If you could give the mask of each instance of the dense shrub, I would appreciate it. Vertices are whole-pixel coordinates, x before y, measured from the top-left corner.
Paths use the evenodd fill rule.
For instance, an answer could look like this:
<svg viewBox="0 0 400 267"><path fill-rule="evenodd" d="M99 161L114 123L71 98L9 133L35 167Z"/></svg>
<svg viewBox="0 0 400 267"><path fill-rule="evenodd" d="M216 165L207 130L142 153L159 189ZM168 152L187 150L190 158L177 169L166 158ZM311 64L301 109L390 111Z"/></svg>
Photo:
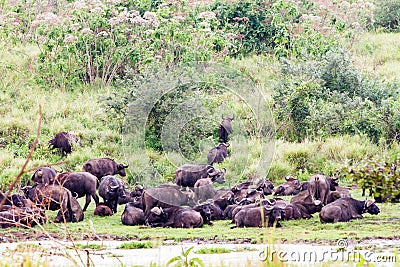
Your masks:
<svg viewBox="0 0 400 267"><path fill-rule="evenodd" d="M351 64L350 55L341 49L337 49L329 52L318 61L299 62L283 61L282 74L279 85L274 91L274 107L277 123L282 125L279 135L291 141L301 141L307 138L325 137L335 135L347 134L354 135L365 135L375 142L382 138L388 141L398 139L399 129L398 124L395 119L398 91L395 84L391 84L370 78L358 70Z"/></svg>
<svg viewBox="0 0 400 267"><path fill-rule="evenodd" d="M398 32L400 29L400 2L397 0L376 0L375 3L376 9L375 7L374 16L375 21L374 26L377 28L382 28L390 32Z"/></svg>
<svg viewBox="0 0 400 267"><path fill-rule="evenodd" d="M377 200L382 201L391 201L397 203L400 199L400 178L399 159L392 160L384 157L382 158L372 158L362 161L357 164L347 166L342 170L344 175L349 179L349 181L359 186L364 189L370 189Z"/></svg>

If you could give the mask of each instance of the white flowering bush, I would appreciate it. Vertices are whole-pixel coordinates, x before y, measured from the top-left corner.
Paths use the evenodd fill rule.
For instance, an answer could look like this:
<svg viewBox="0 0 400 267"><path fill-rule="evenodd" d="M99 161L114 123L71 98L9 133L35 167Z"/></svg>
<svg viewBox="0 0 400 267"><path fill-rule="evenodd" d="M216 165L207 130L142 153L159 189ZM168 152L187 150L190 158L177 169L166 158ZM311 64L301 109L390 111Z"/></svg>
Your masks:
<svg viewBox="0 0 400 267"><path fill-rule="evenodd" d="M96 0L89 1L76 1L65 5L63 13L45 12L37 15L31 24L35 29L35 37L31 39L37 43L41 50L37 66L40 75L38 81L47 85L66 87L84 82L89 83L99 83L106 86L112 84L116 77L123 77L127 69L139 73L150 63L158 63L171 65L181 62L204 61L215 60L226 55L224 51L228 44L222 32L211 31L209 26L216 22L214 13L210 12L200 13L205 24L198 23L193 18L198 18L197 14L184 14L178 17L174 11L176 7L164 5L151 11L140 11L133 8L131 2L125 3Z"/></svg>

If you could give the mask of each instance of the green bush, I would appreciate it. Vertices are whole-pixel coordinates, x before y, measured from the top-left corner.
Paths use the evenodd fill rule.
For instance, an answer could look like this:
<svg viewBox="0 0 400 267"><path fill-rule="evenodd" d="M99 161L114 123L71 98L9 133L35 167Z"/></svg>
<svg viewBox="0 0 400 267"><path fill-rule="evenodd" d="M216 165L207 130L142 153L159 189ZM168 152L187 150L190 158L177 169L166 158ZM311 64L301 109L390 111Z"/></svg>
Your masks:
<svg viewBox="0 0 400 267"><path fill-rule="evenodd" d="M374 17L375 21L374 24L375 28L382 28L390 32L398 32L400 28L400 2L397 0L376 0L375 3Z"/></svg>
<svg viewBox="0 0 400 267"><path fill-rule="evenodd" d="M273 93L274 109L277 123L282 125L277 135L291 141L301 141L307 139L323 138L345 134L354 135L364 135L377 144L381 137L390 142L399 134L396 111L398 107L397 98L399 92L395 83L392 84L368 77L351 64L350 54L341 49L335 49L330 51L318 61L300 61L296 63L289 61L283 61L282 68L282 75L278 84Z"/></svg>

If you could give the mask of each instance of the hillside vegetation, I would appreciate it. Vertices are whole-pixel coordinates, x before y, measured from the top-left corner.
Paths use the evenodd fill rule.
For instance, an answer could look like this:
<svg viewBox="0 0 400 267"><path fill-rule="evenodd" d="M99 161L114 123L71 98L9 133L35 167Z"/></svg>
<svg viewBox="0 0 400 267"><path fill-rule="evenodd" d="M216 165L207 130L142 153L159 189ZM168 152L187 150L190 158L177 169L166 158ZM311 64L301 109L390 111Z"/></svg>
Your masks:
<svg viewBox="0 0 400 267"><path fill-rule="evenodd" d="M107 157L131 164L125 181L131 185L138 183L154 184L173 181L177 165L187 162L205 163L207 151L218 142L217 129L222 115L235 117L229 158L217 167L227 169L227 183L231 185L245 179L266 177L279 183L286 174L305 180L317 172L340 176L343 184L358 182L347 179L346 168L367 159L395 161L398 157L400 136L399 85L400 47L397 16L388 24L380 8L389 5L396 7L395 1L375 1L375 5L367 1L338 1L337 5L323 4L318 1L254 1L198 3L129 0L124 2L112 1L1 2L0 7L0 188L4 191L20 170L36 135L39 106L43 108L43 121L39 143L28 168L64 161L59 168L79 172L83 163L90 158ZM130 119L140 117L132 105L151 95L152 90L172 87L170 91L152 102L154 106L146 116L141 128L142 138L131 139ZM58 131L71 131L83 140L66 159L62 159L57 151L49 149L48 142ZM193 62L207 62L212 66L226 66L226 69L192 80L180 83L160 77L160 73L175 73L171 77L179 79L179 71L193 71ZM178 138L172 147L167 147L162 131L170 127L181 112L186 114L179 119L187 122L176 126ZM224 87L220 82L221 73L239 81L240 88ZM32 172L23 174L21 185L27 185ZM259 95L253 95L252 88L257 88Z"/></svg>

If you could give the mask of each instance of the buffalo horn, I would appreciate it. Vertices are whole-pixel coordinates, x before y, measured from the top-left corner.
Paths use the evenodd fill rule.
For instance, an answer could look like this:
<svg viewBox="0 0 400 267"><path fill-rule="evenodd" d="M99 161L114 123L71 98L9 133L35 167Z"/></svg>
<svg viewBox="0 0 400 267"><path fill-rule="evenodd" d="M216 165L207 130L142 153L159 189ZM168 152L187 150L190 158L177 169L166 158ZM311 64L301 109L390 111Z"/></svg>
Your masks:
<svg viewBox="0 0 400 267"><path fill-rule="evenodd" d="M39 177L42 177L43 173L40 169L37 173L38 178Z"/></svg>
<svg viewBox="0 0 400 267"><path fill-rule="evenodd" d="M153 207L150 211L155 214L157 215L161 215L162 211L163 210L159 207Z"/></svg>
<svg viewBox="0 0 400 267"><path fill-rule="evenodd" d="M123 165L123 168L128 168L129 166L129 164L125 164L127 165Z"/></svg>
<svg viewBox="0 0 400 267"><path fill-rule="evenodd" d="M111 186L110 184L110 188L113 189L119 188L118 187L118 185Z"/></svg>
<svg viewBox="0 0 400 267"><path fill-rule="evenodd" d="M276 200L274 199L266 199L267 202L272 206L276 204Z"/></svg>
<svg viewBox="0 0 400 267"><path fill-rule="evenodd" d="M217 170L213 169L210 169L207 171L210 176L214 176L218 173Z"/></svg>
<svg viewBox="0 0 400 267"><path fill-rule="evenodd" d="M264 209L268 211L270 211L276 206L267 206L265 207L264 205Z"/></svg>

